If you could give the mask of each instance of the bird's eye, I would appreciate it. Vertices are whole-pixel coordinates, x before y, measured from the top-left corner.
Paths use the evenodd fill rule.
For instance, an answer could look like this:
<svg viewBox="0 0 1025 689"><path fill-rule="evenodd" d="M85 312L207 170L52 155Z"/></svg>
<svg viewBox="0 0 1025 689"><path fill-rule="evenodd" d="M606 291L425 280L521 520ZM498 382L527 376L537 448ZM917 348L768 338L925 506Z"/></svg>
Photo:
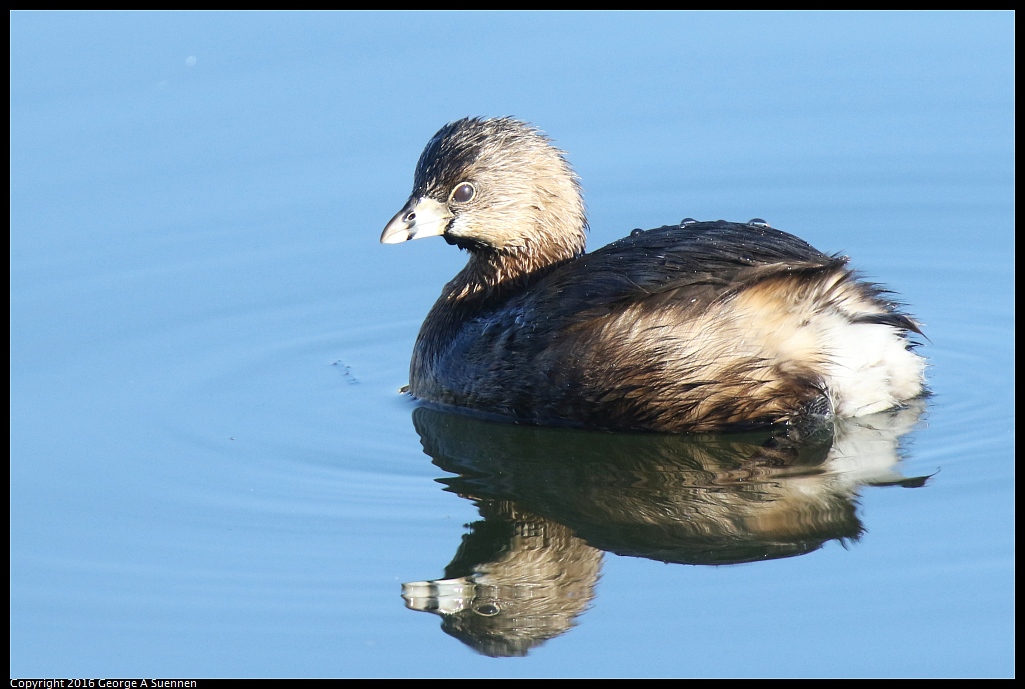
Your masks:
<svg viewBox="0 0 1025 689"><path fill-rule="evenodd" d="M464 182L456 186L452 193L451 198L454 201L458 203L465 203L471 200L475 194L475 189L472 184Z"/></svg>

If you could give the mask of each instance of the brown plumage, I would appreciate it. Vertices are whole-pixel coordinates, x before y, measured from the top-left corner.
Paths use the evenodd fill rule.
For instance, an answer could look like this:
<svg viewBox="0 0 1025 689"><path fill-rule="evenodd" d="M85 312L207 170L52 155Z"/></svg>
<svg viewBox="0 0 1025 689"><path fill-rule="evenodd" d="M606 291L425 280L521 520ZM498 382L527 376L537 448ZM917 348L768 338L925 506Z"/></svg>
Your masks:
<svg viewBox="0 0 1025 689"><path fill-rule="evenodd" d="M586 222L577 178L560 151L536 128L509 118L460 120L445 126L430 140L417 165L412 196L381 234L384 244L437 235L469 252L469 262L445 288L420 329L410 366L410 392L421 400L536 424L651 431L707 431L795 421L808 416L857 416L891 408L922 393L924 362L912 349L906 334L920 330L877 286L859 280L846 265L847 258L825 255L801 240L762 223L692 222L635 233L592 253L584 254Z"/></svg>

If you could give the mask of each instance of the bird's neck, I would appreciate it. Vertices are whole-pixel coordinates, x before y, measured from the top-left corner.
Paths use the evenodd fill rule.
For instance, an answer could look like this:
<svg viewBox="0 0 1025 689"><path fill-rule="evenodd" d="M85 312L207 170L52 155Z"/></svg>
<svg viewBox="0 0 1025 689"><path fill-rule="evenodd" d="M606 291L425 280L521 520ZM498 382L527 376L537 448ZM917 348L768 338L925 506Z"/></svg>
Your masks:
<svg viewBox="0 0 1025 689"><path fill-rule="evenodd" d="M470 250L468 263L445 287L435 308L457 308L461 307L480 308L505 299L526 289L553 270L583 253L582 247L547 245L499 250L485 249Z"/></svg>
<svg viewBox="0 0 1025 689"><path fill-rule="evenodd" d="M415 358L426 364L437 356L459 332L462 324L485 313L499 308L512 297L523 292L552 271L576 257L571 251L529 257L523 253L478 249L471 250L469 262L444 288L441 295L426 317L418 337Z"/></svg>

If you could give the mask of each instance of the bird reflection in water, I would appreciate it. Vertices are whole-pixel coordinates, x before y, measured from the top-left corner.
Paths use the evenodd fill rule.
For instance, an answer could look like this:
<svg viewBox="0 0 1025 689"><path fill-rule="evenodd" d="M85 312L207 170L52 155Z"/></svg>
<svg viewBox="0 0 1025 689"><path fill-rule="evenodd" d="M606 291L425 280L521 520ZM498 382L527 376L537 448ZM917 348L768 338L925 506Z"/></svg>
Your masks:
<svg viewBox="0 0 1025 689"><path fill-rule="evenodd" d="M858 491L864 486L921 487L929 477L908 478L899 473L900 439L916 426L924 406L920 401L905 408L856 419L837 419L834 426L724 435L619 434L513 425L424 407L414 410L413 419L424 449L438 467L456 476L438 480L449 490L474 502L483 520L473 523L441 579L403 584L402 595L410 609L439 614L444 631L487 656L524 656L532 648L568 630L594 597L603 551L679 564L723 565L798 556L815 551L828 541L855 542L864 530L856 512Z"/></svg>

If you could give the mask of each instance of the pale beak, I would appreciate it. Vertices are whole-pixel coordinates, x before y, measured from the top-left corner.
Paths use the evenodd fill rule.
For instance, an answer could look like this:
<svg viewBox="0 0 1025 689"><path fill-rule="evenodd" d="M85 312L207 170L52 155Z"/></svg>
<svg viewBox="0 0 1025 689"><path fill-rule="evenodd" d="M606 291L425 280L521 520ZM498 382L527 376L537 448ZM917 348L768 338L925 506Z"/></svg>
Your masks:
<svg viewBox="0 0 1025 689"><path fill-rule="evenodd" d="M396 244L412 239L433 236L439 236L444 234L453 216L446 205L427 197L419 198L413 197L389 222L382 233L380 241L385 244Z"/></svg>
<svg viewBox="0 0 1025 689"><path fill-rule="evenodd" d="M402 587L402 597L406 602L407 608L420 611L433 612L440 614L453 614L468 608L476 595L477 587L467 576L455 579L439 580L404 583Z"/></svg>

